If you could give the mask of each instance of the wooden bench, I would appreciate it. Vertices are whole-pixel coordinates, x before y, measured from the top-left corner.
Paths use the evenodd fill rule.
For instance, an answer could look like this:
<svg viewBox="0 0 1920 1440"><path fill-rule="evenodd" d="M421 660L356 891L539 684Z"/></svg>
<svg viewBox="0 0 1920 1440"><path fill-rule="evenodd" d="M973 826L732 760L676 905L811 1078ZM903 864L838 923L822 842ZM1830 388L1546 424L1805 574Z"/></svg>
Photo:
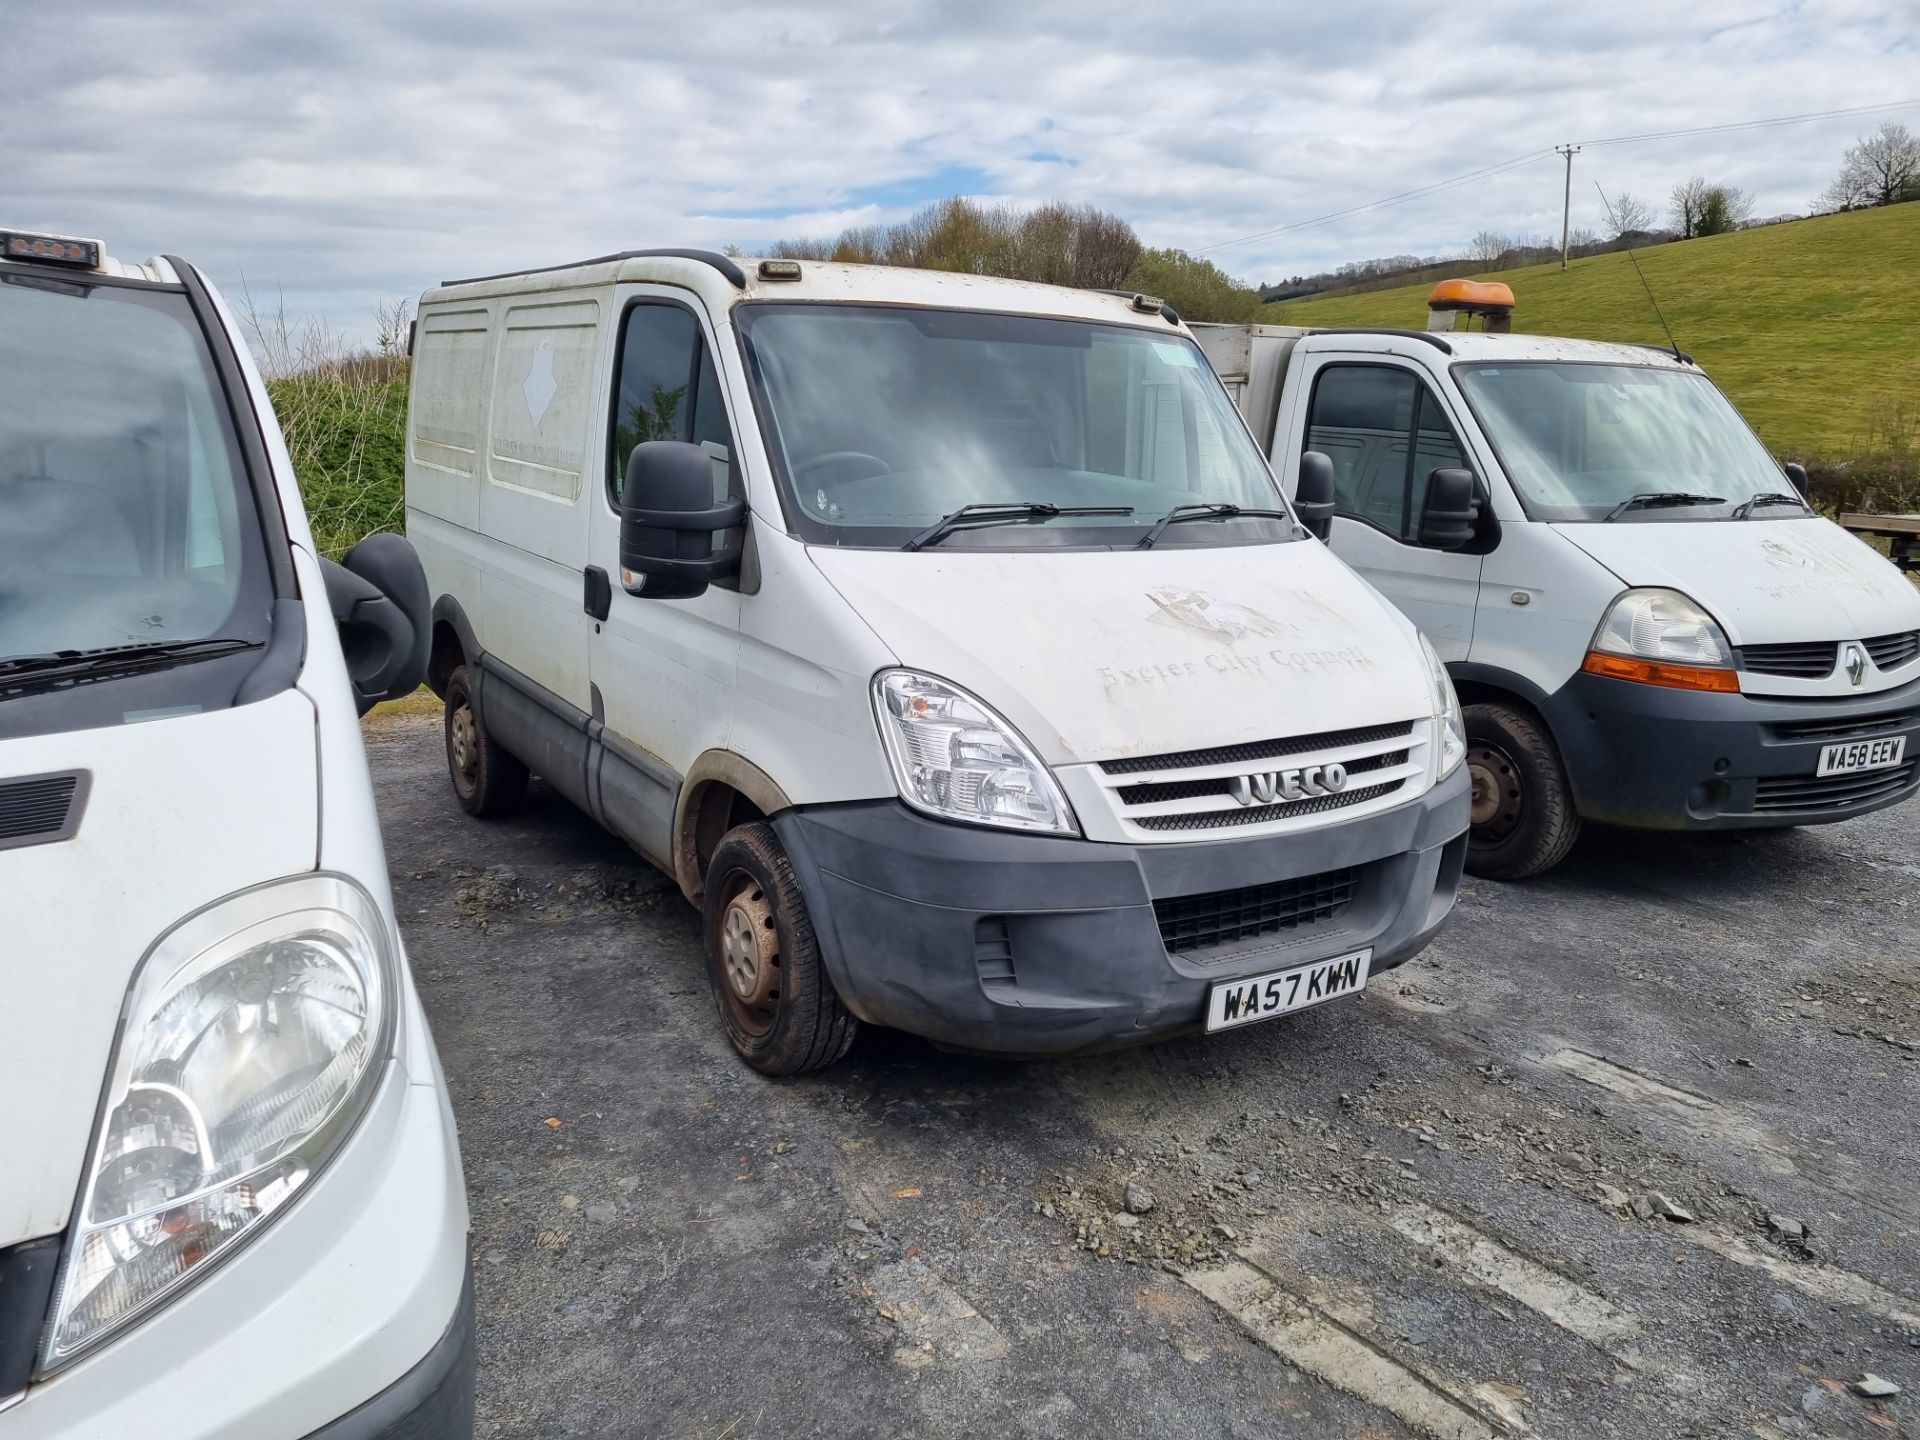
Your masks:
<svg viewBox="0 0 1920 1440"><path fill-rule="evenodd" d="M1889 540L1889 557L1902 571L1920 572L1920 514L1850 514L1842 513L1838 522L1851 533L1883 537Z"/></svg>

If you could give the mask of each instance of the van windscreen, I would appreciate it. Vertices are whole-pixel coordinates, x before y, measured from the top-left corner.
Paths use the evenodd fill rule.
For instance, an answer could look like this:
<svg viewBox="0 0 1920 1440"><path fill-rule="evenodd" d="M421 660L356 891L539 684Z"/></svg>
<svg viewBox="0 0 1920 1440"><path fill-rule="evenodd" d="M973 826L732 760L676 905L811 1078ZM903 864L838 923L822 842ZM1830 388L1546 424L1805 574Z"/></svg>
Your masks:
<svg viewBox="0 0 1920 1440"><path fill-rule="evenodd" d="M268 637L272 595L266 555L227 403L187 295L171 288L99 283L22 272L0 274L0 675L18 690L37 670L69 679L93 655L171 650L183 657L255 648Z"/></svg>
<svg viewBox="0 0 1920 1440"><path fill-rule="evenodd" d="M788 515L804 539L839 545L893 548L962 506L996 503L1125 508L1128 514L1060 516L953 535L946 545L1001 549L1064 544L1128 547L1173 507L1209 503L1278 510L1283 502L1223 388L1192 341L1180 333L1036 316L855 304L752 303L734 309L775 465L786 488ZM1296 536L1290 520L1248 517L1179 526L1158 543L1165 545L1270 543Z"/></svg>
<svg viewBox="0 0 1920 1440"><path fill-rule="evenodd" d="M1619 512L1639 524L1728 518L1753 497L1788 489L1783 472L1724 395L1701 373L1662 366L1531 361L1454 365L1457 381L1533 519L1545 521L1599 521ZM1667 504L1622 511L1624 501L1649 494L1700 495L1715 503ZM1767 513L1788 516L1804 512L1789 510Z"/></svg>

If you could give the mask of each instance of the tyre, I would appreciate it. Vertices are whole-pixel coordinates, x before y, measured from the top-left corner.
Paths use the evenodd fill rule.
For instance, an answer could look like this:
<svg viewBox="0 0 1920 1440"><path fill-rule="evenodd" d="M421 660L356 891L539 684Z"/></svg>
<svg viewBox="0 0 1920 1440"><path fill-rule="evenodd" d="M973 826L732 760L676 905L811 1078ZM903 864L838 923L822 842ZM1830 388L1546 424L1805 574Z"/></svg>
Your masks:
<svg viewBox="0 0 1920 1440"><path fill-rule="evenodd" d="M1556 746L1539 721L1524 711L1495 702L1465 706L1466 758L1473 798L1466 869L1475 875L1500 880L1519 879L1545 872L1563 859L1579 833L1580 821Z"/></svg>
<svg viewBox="0 0 1920 1440"><path fill-rule="evenodd" d="M733 1047L749 1066L771 1076L795 1075L829 1066L847 1053L859 1023L843 1006L826 972L802 894L790 863L769 825L759 821L735 827L722 838L709 864L702 902L704 939L710 978L722 1024Z"/></svg>
<svg viewBox="0 0 1920 1440"><path fill-rule="evenodd" d="M470 673L464 664L453 671L446 682L444 717L446 754L452 786L462 807L472 816L490 818L510 814L524 802L529 778L528 767L494 741L481 723L472 702Z"/></svg>

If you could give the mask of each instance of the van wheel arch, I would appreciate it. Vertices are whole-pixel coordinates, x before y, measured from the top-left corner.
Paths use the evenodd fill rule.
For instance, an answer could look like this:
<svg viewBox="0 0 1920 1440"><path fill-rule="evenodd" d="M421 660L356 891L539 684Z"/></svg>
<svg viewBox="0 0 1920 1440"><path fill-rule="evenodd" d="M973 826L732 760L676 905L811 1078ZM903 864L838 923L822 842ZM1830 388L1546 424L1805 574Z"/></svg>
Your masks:
<svg viewBox="0 0 1920 1440"><path fill-rule="evenodd" d="M426 678L427 685L438 698L445 699L447 682L454 670L463 665L476 665L481 654L472 626L459 603L450 595L442 595L435 600L432 611L433 629Z"/></svg>
<svg viewBox="0 0 1920 1440"><path fill-rule="evenodd" d="M687 900L700 902L709 863L724 836L737 826L770 819L792 805L777 783L749 761L733 752L709 751L698 758L681 786L674 823L673 869L675 878Z"/></svg>

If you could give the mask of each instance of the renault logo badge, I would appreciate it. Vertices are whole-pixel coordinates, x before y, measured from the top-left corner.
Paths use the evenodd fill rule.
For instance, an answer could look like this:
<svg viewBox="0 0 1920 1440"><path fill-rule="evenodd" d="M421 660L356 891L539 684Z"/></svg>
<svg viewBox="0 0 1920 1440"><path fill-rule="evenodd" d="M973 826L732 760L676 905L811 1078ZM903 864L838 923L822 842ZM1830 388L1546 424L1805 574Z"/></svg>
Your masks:
<svg viewBox="0 0 1920 1440"><path fill-rule="evenodd" d="M1864 684L1867 662L1866 656L1861 646L1851 642L1843 647L1843 664L1851 685L1857 689Z"/></svg>

